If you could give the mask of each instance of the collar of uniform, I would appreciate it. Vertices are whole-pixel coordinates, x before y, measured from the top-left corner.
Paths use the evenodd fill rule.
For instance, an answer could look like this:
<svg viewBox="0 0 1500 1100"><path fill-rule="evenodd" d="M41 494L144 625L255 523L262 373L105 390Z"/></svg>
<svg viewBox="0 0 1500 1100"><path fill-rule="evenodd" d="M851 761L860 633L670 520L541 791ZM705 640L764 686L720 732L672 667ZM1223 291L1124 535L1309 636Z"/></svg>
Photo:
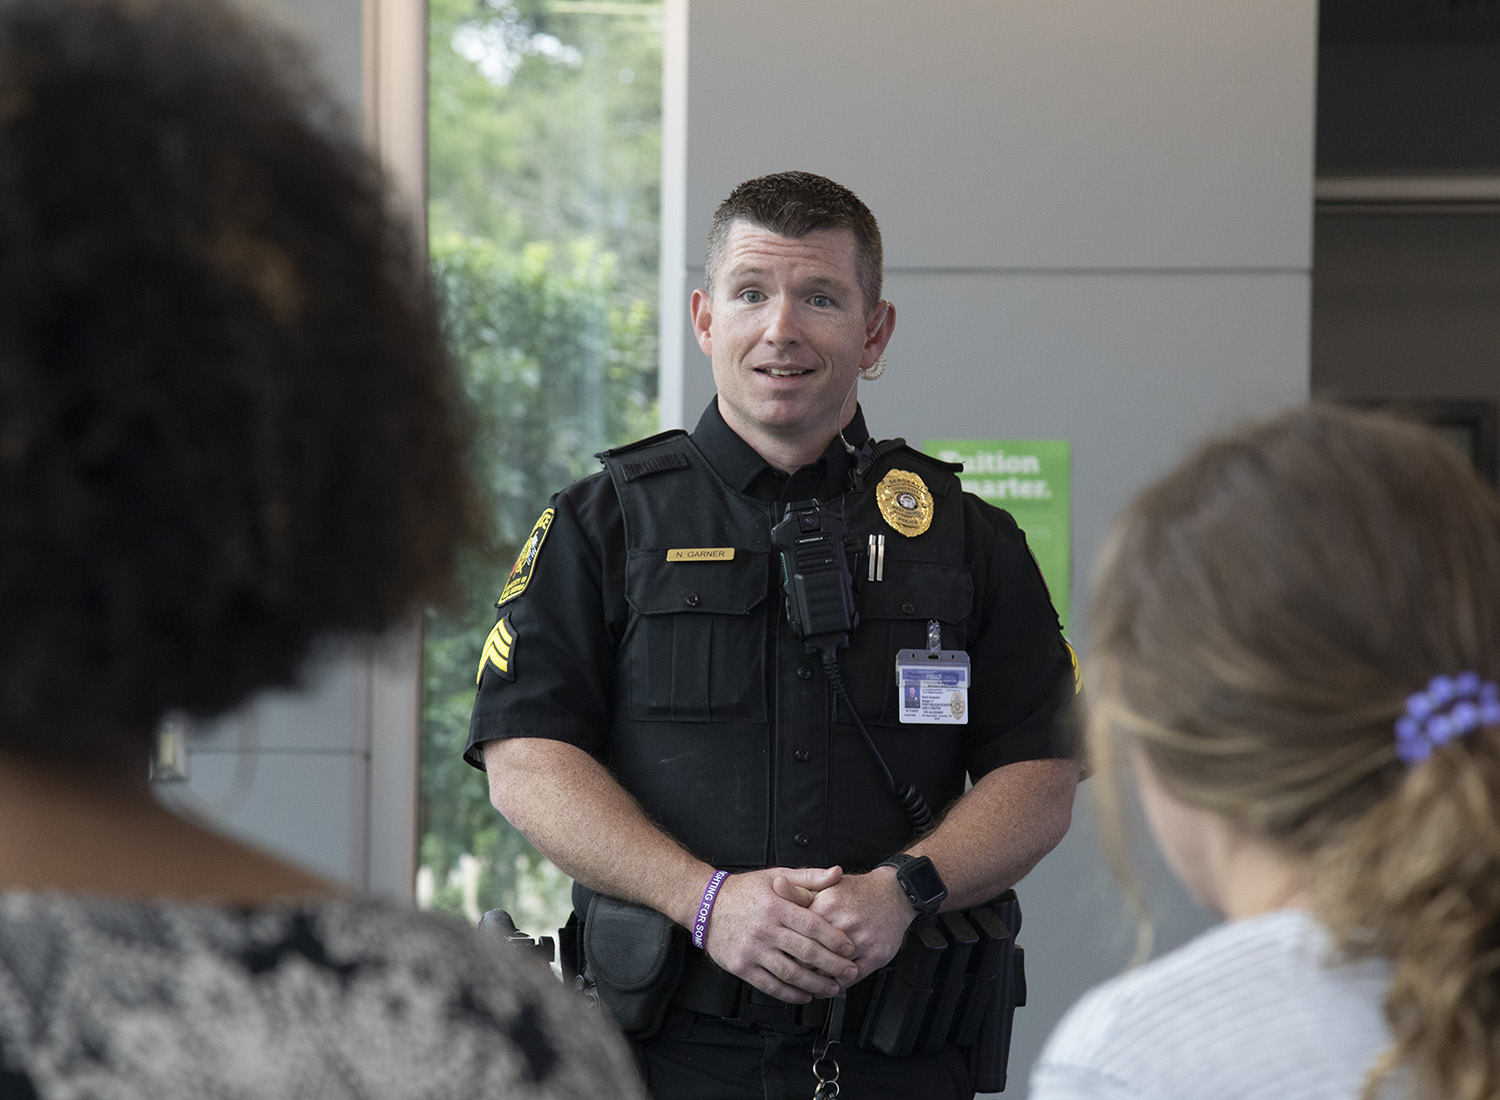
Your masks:
<svg viewBox="0 0 1500 1100"><path fill-rule="evenodd" d="M844 447L843 440L836 434L821 458L790 475L775 468L729 427L722 417L715 398L707 407L692 434L692 439L720 477L733 488L757 499L769 501L795 501L817 497L824 500L836 498L846 491L853 460ZM869 437L861 409L857 405L854 415L843 431L843 438L856 448L862 446Z"/></svg>

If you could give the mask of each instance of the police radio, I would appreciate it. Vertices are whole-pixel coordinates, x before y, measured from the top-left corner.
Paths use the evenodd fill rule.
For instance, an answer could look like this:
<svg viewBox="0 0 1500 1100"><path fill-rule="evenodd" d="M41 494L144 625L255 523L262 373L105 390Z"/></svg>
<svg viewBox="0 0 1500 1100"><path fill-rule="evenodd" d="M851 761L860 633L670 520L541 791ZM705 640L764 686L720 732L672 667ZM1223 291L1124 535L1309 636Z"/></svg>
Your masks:
<svg viewBox="0 0 1500 1100"><path fill-rule="evenodd" d="M898 785L846 693L837 660L837 651L848 644L849 635L859 621L853 598L854 577L849 565L850 546L843 515L814 499L788 505L784 518L772 528L772 542L780 560L787 615L792 630L810 652L818 654L837 698L842 701L878 764L887 785L918 835L926 831L933 824L932 812L914 784Z"/></svg>
<svg viewBox="0 0 1500 1100"><path fill-rule="evenodd" d="M790 505L783 520L772 528L772 540L782 565L782 582L789 622L796 636L807 644L809 651L822 652L830 643L835 651L847 643L849 634L859 622L853 599L853 576L848 563L847 531L842 517L815 499Z"/></svg>

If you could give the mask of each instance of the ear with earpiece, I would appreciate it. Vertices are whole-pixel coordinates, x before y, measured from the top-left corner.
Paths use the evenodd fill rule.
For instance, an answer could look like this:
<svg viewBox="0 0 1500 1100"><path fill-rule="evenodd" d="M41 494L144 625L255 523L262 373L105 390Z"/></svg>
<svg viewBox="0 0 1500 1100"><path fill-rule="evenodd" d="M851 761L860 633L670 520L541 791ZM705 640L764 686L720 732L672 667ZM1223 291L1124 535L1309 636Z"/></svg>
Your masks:
<svg viewBox="0 0 1500 1100"><path fill-rule="evenodd" d="M861 369L857 374L860 379L866 381L873 381L877 379L883 374L886 367L885 356L881 355L870 367ZM881 304L882 308L878 319L873 328L867 331L867 343L876 340L884 326L891 308L890 304L882 299Z"/></svg>

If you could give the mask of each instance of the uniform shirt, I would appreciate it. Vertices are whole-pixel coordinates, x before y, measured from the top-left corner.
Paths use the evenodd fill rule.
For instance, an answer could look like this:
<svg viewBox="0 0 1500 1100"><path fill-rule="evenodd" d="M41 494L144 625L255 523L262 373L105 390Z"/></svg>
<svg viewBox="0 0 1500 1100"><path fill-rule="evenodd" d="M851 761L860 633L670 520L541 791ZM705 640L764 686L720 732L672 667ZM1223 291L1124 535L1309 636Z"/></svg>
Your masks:
<svg viewBox="0 0 1500 1100"><path fill-rule="evenodd" d="M1032 1070L1029 1095L1034 1100L1357 1100L1367 1074L1391 1040L1381 1007L1390 976L1388 965L1380 959L1340 965L1332 958L1327 934L1306 911L1281 910L1217 926L1177 950L1093 989L1063 1017ZM1400 1095L1399 1082L1391 1081L1382 1096Z"/></svg>
<svg viewBox="0 0 1500 1100"><path fill-rule="evenodd" d="M910 774L937 812L962 793L964 780L1014 761L1068 755L1072 741L1058 733L1072 685L1071 661L1052 606L1022 534L1007 513L957 491L937 505L964 509L964 560L973 583L972 607L962 623L945 629L944 644L967 650L972 664L967 725L903 725L896 722L895 652L859 644L863 623L841 657L844 681L899 786ZM504 737L540 737L568 741L609 765L609 731L625 678L615 654L631 612L625 595L626 543L621 505L607 473L577 482L553 498L554 513L538 551L524 550L516 572L531 572L521 593L501 606L509 633L504 675L494 661L483 664L465 759L482 768L481 743ZM696 796L677 806L647 807L679 841L712 864L736 870L769 865L839 865L863 871L904 845L911 832L858 732L841 722L829 737L825 717L821 741L788 732L788 721L771 722L760 775L728 774L744 770L694 765ZM836 498L847 491L853 460L838 436L819 460L789 476L771 466L726 425L712 402L691 437L718 477L733 490L767 504L767 517L779 518L784 502ZM691 814L723 812L728 806L762 823L765 834L727 856L699 845ZM859 410L842 435L856 449L869 437ZM821 683L823 670L812 655L796 666L796 677ZM779 588L769 594L785 631ZM735 671L713 669L716 678Z"/></svg>

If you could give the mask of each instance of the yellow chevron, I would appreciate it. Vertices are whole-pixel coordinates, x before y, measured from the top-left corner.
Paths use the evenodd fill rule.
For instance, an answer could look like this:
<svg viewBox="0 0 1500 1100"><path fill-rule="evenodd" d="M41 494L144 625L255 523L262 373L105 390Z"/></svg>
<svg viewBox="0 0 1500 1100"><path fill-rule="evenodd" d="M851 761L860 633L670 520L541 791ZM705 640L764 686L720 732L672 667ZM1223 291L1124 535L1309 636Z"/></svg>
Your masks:
<svg viewBox="0 0 1500 1100"><path fill-rule="evenodd" d="M492 629L486 641L476 676L476 685L480 682L486 664L491 664L503 675L509 678L509 665L513 648L514 636L510 631L506 619L502 618Z"/></svg>

